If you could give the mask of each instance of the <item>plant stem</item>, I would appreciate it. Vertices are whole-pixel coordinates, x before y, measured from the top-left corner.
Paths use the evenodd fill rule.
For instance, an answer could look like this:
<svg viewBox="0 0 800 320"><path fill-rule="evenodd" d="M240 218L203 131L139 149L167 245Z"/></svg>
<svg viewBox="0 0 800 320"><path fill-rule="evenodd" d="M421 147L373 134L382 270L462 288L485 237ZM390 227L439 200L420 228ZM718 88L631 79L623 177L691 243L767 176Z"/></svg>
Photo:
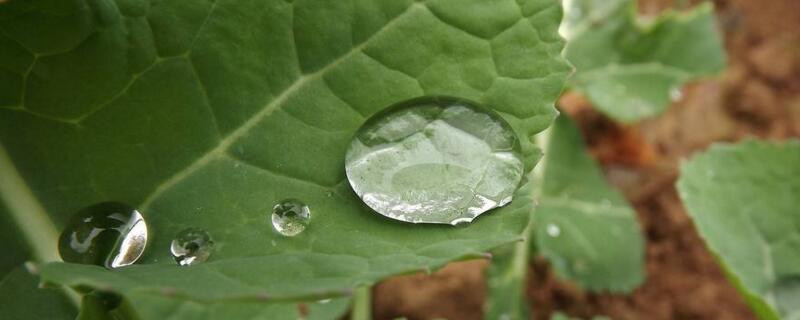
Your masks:
<svg viewBox="0 0 800 320"><path fill-rule="evenodd" d="M0 178L0 198L5 204L13 221L17 224L29 247L33 259L39 262L60 261L56 246L58 239L58 233L57 229L38 200L18 172L4 148L0 144Z"/></svg>
<svg viewBox="0 0 800 320"><path fill-rule="evenodd" d="M365 285L356 289L354 297L352 314L351 316L351 320L371 320L371 286Z"/></svg>
<svg viewBox="0 0 800 320"><path fill-rule="evenodd" d="M526 301L524 297L524 290L527 278L531 276L528 272L528 265L530 256L532 231L534 224L533 216L535 205L528 223L522 234L523 240L508 246L495 249L491 265L486 275L487 279L488 297L484 316L488 319L512 319L516 320L527 319L529 314ZM544 173L546 162L544 157L534 169L531 179L533 189L532 194L534 201L539 201L544 183ZM536 144L546 153L550 138L550 129L536 135Z"/></svg>
<svg viewBox="0 0 800 320"><path fill-rule="evenodd" d="M527 268L529 258L532 230L534 226L534 220L532 216L525 230L523 241L518 242L515 246L514 251L514 256L513 269L519 274L525 275ZM542 194L542 189L544 186L545 172L547 164L544 156L532 172L532 182L534 187L533 196L535 203L533 211L535 211ZM542 150L543 154L547 153L550 142L551 132L549 128L535 136L537 146Z"/></svg>
<svg viewBox="0 0 800 320"><path fill-rule="evenodd" d="M5 205L11 218L17 225L25 239L34 261L41 263L56 261L61 261L57 248L59 232L45 210L17 170L4 147L0 144L0 195L0 205ZM76 306L80 306L81 298L76 292L66 287L62 287L65 294Z"/></svg>

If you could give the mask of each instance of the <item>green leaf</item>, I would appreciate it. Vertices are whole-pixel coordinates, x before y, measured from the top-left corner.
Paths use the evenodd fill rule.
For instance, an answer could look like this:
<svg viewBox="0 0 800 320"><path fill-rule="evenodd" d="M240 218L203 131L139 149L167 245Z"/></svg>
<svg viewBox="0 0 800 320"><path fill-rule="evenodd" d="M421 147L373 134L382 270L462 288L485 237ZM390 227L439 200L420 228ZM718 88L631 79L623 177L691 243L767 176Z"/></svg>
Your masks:
<svg viewBox="0 0 800 320"><path fill-rule="evenodd" d="M680 178L677 185L681 197L697 229L713 253L720 259L733 281L763 319L800 319L800 210L800 141L792 140L784 143L749 141L736 144L722 144L716 145L682 165Z"/></svg>
<svg viewBox="0 0 800 320"><path fill-rule="evenodd" d="M185 319L249 319L253 320L286 319L328 320L341 319L348 310L352 299L346 298L339 298L305 303L305 316L299 304L285 302L279 303L252 301L237 301L205 302L193 301L168 295L164 296L155 295L145 292L137 292L129 294L129 298L136 302L137 306L130 304L127 299L107 294L95 292L84 295L80 312L77 319L82 320L113 319Z"/></svg>
<svg viewBox="0 0 800 320"><path fill-rule="evenodd" d="M7 320L42 320L75 319L77 311L68 299L59 290L48 288L38 289L38 277L29 273L24 267L20 266L8 273L0 282L0 318Z"/></svg>
<svg viewBox="0 0 800 320"><path fill-rule="evenodd" d="M299 310L296 304L290 303L275 303L234 301L220 302L210 302L194 301L177 297L167 297L139 291L128 295L128 299L132 301L131 305L141 319L206 319L210 320L221 319L299 319Z"/></svg>
<svg viewBox="0 0 800 320"><path fill-rule="evenodd" d="M602 112L620 121L631 122L658 115L663 112L673 99L679 98L681 86L689 80L718 73L725 67L725 58L720 35L716 27L712 6L709 1L684 14L668 10L651 22L643 24L636 14L635 1L626 0L609 1L587 0L576 0L568 3L566 17L573 17L565 21L561 29L569 39L563 55L576 67L576 72L570 80L571 85L584 94Z"/></svg>
<svg viewBox="0 0 800 320"><path fill-rule="evenodd" d="M151 240L140 264L113 271L94 266L54 263L42 267L46 281L122 293L136 309L147 309L153 296L177 297L198 303L315 298L341 294L397 273L437 267L455 259L472 256L520 238L531 207L529 196L517 193L515 201L463 228L407 224L390 221L368 210L344 181L344 152L354 132L368 116L397 101L421 95L451 95L478 101L500 113L522 138L527 171L533 167L540 154L529 138L549 125L555 115L553 103L561 91L568 67L560 56L564 44L555 32L562 13L556 0L386 1L165 1L124 0L58 1L14 1L0 6L0 140L9 156L0 158L0 173L17 174L21 180L0 180L0 194L17 208L28 206L42 210L13 210L15 219L46 222L61 228L70 214L87 205L106 200L124 201L140 209L148 223ZM169 241L178 231L189 226L206 229L215 239L216 249L207 263L187 268L176 267L168 251ZM313 220L304 233L290 239L274 233L266 219L274 203L286 198L299 198L310 206ZM43 256L55 256L55 244L41 239ZM22 231L33 238L55 234L32 227ZM30 190L31 197L11 197L8 190Z"/></svg>
<svg viewBox="0 0 800 320"><path fill-rule="evenodd" d="M544 184L539 206L535 209L533 235L538 251L549 260L558 275L576 282L588 290L630 291L642 283L644 258L643 239L635 213L622 195L607 183L599 168L587 152L579 132L574 123L565 116L560 116L550 130L551 137L544 160Z"/></svg>

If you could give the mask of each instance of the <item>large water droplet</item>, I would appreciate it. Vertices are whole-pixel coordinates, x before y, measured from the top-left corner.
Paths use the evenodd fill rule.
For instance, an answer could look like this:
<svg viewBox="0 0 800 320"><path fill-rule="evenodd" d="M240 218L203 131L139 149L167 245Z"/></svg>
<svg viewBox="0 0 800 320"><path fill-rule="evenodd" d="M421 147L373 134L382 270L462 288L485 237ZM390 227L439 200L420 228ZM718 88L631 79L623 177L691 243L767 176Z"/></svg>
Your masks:
<svg viewBox="0 0 800 320"><path fill-rule="evenodd" d="M299 200L293 199L287 199L280 202L273 207L273 211L271 217L271 222L275 231L284 236L294 236L304 231L310 222L311 214L309 207Z"/></svg>
<svg viewBox="0 0 800 320"><path fill-rule="evenodd" d="M171 243L170 250L176 262L182 266L188 266L197 264L206 261L209 257L213 248L214 243L209 233L204 230L196 228L187 228L178 233Z"/></svg>
<svg viewBox="0 0 800 320"><path fill-rule="evenodd" d="M130 206L115 202L103 202L84 208L73 216L59 237L59 253L64 261L78 263L100 265L109 268L116 268L133 264L143 253L146 246L148 235L146 224L140 213Z"/></svg>
<svg viewBox="0 0 800 320"><path fill-rule="evenodd" d="M407 222L457 224L469 222L488 210L507 204L520 183L524 170L519 141L511 126L497 114L464 100L446 97L424 97L405 101L390 107L369 119L359 130L351 143L346 156L346 174L353 189L370 208L387 217Z"/></svg>

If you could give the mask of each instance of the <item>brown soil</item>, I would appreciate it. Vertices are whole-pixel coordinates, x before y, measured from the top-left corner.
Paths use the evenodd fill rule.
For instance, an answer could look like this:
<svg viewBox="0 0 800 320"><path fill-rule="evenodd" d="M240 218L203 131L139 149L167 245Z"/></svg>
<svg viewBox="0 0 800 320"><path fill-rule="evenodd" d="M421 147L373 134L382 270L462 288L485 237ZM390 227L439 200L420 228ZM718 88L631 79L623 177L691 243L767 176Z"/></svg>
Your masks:
<svg viewBox="0 0 800 320"><path fill-rule="evenodd" d="M684 89L683 98L660 117L632 126L618 126L591 109L584 99L575 95L567 95L560 101L567 114L579 121L593 155L602 163L609 181L624 193L637 210L647 240L646 255L647 282L630 295L595 294L585 292L573 285L555 278L546 262L538 260L532 264L527 293L534 319L547 319L553 311L563 311L571 315L587 318L593 315L607 315L617 320L634 319L756 319L727 279L700 239L677 196L674 186L680 161L718 141L736 141L750 136L777 140L800 136L800 0L716 0L720 25L724 31L729 60L728 70L721 77L695 83ZM376 319L391 319L402 316L411 319L480 319L486 290L482 279L487 261L472 261L453 264L434 274L397 277L374 287L374 313ZM644 13L655 13L671 6L670 0L643 0L639 10Z"/></svg>

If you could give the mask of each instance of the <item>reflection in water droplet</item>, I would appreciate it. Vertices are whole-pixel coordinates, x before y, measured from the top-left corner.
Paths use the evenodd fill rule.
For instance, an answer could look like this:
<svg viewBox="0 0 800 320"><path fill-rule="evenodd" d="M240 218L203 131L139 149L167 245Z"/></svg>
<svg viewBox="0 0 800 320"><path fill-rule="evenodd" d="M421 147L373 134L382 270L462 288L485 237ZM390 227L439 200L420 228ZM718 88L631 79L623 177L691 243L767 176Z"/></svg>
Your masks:
<svg viewBox="0 0 800 320"><path fill-rule="evenodd" d="M87 207L75 214L62 232L59 238L59 253L64 261L78 263L100 265L109 268L116 268L133 264L144 252L148 235L146 224L140 213L130 206L115 202L104 202Z"/></svg>
<svg viewBox="0 0 800 320"><path fill-rule="evenodd" d="M390 107L369 119L358 131L349 148L346 157L346 171L351 187L370 208L387 217L407 222L455 224L468 223L484 212L508 203L521 181L524 169L518 138L508 123L495 113L464 100L446 97L425 97L405 101Z"/></svg>
<svg viewBox="0 0 800 320"><path fill-rule="evenodd" d="M309 224L311 216L311 213L309 207L299 200L293 199L288 199L282 201L274 206L271 218L271 222L275 231L284 236L294 236L304 231Z"/></svg>
<svg viewBox="0 0 800 320"><path fill-rule="evenodd" d="M561 231L560 227L558 225L554 224L551 223L546 226L546 232L549 236L553 237L557 237L560 235Z"/></svg>
<svg viewBox="0 0 800 320"><path fill-rule="evenodd" d="M172 255L177 263L182 266L189 266L204 262L208 259L213 248L214 243L209 233L204 230L196 228L187 228L178 233L171 243L170 250Z"/></svg>
<svg viewBox="0 0 800 320"><path fill-rule="evenodd" d="M318 300L317 303L322 304L326 304L330 302L331 302L332 299L321 299L323 300Z"/></svg>

